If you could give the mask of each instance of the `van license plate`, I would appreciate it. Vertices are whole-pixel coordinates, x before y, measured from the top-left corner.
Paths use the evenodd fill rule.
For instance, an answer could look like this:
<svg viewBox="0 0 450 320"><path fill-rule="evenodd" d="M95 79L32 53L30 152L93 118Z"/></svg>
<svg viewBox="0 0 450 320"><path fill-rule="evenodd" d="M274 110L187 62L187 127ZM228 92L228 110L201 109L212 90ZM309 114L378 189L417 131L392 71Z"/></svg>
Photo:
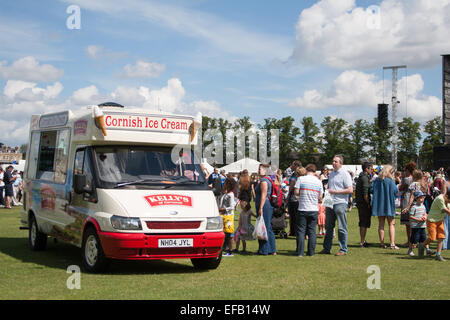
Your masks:
<svg viewBox="0 0 450 320"><path fill-rule="evenodd" d="M158 239L158 247L160 248L179 247L193 247L193 238L183 239L177 238L179 239Z"/></svg>

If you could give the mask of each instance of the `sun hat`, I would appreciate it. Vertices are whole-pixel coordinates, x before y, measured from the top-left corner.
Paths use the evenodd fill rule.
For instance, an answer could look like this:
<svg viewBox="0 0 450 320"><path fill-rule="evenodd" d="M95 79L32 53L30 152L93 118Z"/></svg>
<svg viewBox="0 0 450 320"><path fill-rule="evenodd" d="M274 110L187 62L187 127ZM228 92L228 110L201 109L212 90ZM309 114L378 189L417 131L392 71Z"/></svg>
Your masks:
<svg viewBox="0 0 450 320"><path fill-rule="evenodd" d="M417 199L418 197L425 196L425 194L420 191L416 191L415 193L414 191L414 199Z"/></svg>

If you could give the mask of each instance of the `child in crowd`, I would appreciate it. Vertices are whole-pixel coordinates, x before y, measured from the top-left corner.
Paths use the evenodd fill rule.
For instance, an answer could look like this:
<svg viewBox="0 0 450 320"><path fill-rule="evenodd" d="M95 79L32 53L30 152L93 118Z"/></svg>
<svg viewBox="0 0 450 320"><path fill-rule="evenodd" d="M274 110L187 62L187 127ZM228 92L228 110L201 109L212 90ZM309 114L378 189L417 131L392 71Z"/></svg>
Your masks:
<svg viewBox="0 0 450 320"><path fill-rule="evenodd" d="M236 247L235 252L239 252L240 241L242 240L243 251L241 251L242 255L247 253L246 248L246 240L255 240L253 237L254 226L251 223L251 216L257 217L251 209L250 203L246 202L241 202L240 205L242 210L240 214L239 220L239 224L234 236L234 239L236 243Z"/></svg>
<svg viewBox="0 0 450 320"><path fill-rule="evenodd" d="M326 208L322 205L322 202L320 198L318 205L318 210L319 208L318 215L318 236L320 236L320 237L325 235L325 212Z"/></svg>
<svg viewBox="0 0 450 320"><path fill-rule="evenodd" d="M445 261L445 259L441 256L441 252L443 247L443 242L445 238L444 219L446 215L450 215L450 210L449 206L450 202L450 189L447 189L446 193L442 194L435 198L431 206L428 216L427 221L428 237L424 243L419 245L419 256L423 257L424 251L424 247L431 243L433 241L438 241L436 256L436 260L441 261Z"/></svg>
<svg viewBox="0 0 450 320"><path fill-rule="evenodd" d="M235 202L233 190L234 190L235 182L233 178L227 178L224 183L222 194L219 200L219 211L222 217L224 225L225 240L224 241L224 256L233 256L232 250L233 248L234 224L234 214Z"/></svg>
<svg viewBox="0 0 450 320"><path fill-rule="evenodd" d="M425 233L427 215L425 205L424 207L425 194L417 190L414 194L414 203L411 208L409 214L410 214L411 230L411 238L410 238L408 254L410 256L414 256L413 246L417 244L422 244L426 239L426 231ZM418 251L423 250L422 248Z"/></svg>

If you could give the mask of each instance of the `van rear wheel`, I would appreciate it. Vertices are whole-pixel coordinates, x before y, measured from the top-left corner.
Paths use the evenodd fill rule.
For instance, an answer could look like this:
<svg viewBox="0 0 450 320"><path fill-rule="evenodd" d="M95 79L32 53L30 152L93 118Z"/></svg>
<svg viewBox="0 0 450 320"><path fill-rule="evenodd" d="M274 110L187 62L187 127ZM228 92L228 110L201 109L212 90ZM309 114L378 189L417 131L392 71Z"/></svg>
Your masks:
<svg viewBox="0 0 450 320"><path fill-rule="evenodd" d="M46 249L47 241L47 235L39 231L39 230L36 219L33 214L31 214L29 220L30 218L29 225L29 246L31 250L36 251L41 251Z"/></svg>
<svg viewBox="0 0 450 320"><path fill-rule="evenodd" d="M221 249L220 253L217 258L195 258L191 259L191 261L195 269L204 270L209 270L216 269L220 264L222 257L222 251Z"/></svg>
<svg viewBox="0 0 450 320"><path fill-rule="evenodd" d="M90 226L85 232L83 237L82 250L82 261L83 267L87 272L94 273L98 273L103 271L107 269L109 260L105 256L99 238L95 229Z"/></svg>

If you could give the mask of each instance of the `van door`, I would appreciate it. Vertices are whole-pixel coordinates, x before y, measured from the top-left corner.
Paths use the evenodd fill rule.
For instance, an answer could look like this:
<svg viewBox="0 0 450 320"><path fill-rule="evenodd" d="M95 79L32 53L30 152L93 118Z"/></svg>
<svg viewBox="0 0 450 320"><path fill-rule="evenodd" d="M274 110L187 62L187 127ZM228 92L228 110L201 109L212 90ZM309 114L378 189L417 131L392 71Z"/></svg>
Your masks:
<svg viewBox="0 0 450 320"><path fill-rule="evenodd" d="M82 240L82 231L86 220L90 215L90 210L96 202L93 174L92 174L89 148L85 147L76 150L74 159L73 176L76 174L82 174L86 175L87 181L87 187L93 191L93 193L87 193L79 194L75 193L72 184L70 204L67 207L68 214L75 220L71 227L71 234L76 245L81 246Z"/></svg>
<svg viewBox="0 0 450 320"><path fill-rule="evenodd" d="M41 218L42 223L40 226L43 232L53 236L59 237L64 233L64 229L67 223L64 219L68 193L66 188L68 152L70 134L70 130L66 128L55 130L41 131L39 145L37 166L35 170L36 175L31 187L33 207L37 216Z"/></svg>

